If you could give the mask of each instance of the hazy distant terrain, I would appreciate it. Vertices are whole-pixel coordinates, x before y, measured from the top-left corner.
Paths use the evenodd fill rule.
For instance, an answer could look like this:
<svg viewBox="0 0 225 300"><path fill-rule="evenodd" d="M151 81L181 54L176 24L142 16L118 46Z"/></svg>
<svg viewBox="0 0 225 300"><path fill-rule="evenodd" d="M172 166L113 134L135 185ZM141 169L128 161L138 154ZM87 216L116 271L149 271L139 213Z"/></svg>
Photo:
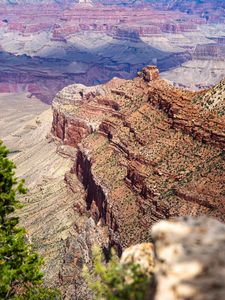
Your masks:
<svg viewBox="0 0 225 300"><path fill-rule="evenodd" d="M54 95L65 86L76 82L91 85L105 82L114 77L131 78L146 65L157 65L165 78L173 81L178 85L182 84L189 88L204 88L216 83L224 76L225 38L224 11L221 5L223 1L169 1L87 1L82 3L67 1L29 1L17 0L7 1L0 1L0 92L29 92L45 102L50 103Z"/></svg>

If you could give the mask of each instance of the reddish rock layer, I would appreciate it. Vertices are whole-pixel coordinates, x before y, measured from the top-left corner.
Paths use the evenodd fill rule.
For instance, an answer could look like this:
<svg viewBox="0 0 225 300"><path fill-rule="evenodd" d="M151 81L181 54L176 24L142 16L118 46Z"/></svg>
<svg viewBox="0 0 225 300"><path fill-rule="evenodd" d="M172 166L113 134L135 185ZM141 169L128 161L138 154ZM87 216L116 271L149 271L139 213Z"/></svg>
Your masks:
<svg viewBox="0 0 225 300"><path fill-rule="evenodd" d="M3 18L0 22L0 27L12 31L19 31L23 34L29 34L33 32L50 31L52 34L52 40L67 42L65 38L71 34L84 31L106 32L118 37L126 37L135 38L135 34L142 36L149 34L155 34L165 32L174 33L196 31L198 24L205 24L207 20L203 17L196 14L190 15L185 12L177 11L164 11L165 6L161 7L159 11L149 5L145 5L137 7L120 7L113 4L109 7L101 5L80 5L72 4L65 6L41 3L43 4L29 4L16 6L0 4L0 14ZM209 18L213 22L223 21L223 14L220 13L221 18L218 18L217 12L212 7L211 12L215 14L217 18ZM41 15L37 14L37 9Z"/></svg>
<svg viewBox="0 0 225 300"><path fill-rule="evenodd" d="M224 186L224 167L225 118L216 111L194 104L192 100L201 94L177 89L160 79L156 68L148 67L143 70L136 79L127 81L113 80L104 87L105 94L93 95L87 100L83 100L74 109L70 105L70 120L74 120L74 126L78 125L76 129L71 129L75 136L82 126L76 120L82 120L88 126L92 125L92 133L85 132L83 136L75 141L74 137L64 139L64 143L76 145L78 152L75 165L72 172L76 173L86 190L86 205L97 224L108 225L110 242L117 246L119 253L122 248L131 244L146 240L149 236L149 229L156 220L183 215L199 215L206 214L224 221L225 209ZM63 103L63 94L60 102L55 102L55 109L65 114L63 118L53 119L53 131L58 126L62 126L68 112L68 102Z"/></svg>

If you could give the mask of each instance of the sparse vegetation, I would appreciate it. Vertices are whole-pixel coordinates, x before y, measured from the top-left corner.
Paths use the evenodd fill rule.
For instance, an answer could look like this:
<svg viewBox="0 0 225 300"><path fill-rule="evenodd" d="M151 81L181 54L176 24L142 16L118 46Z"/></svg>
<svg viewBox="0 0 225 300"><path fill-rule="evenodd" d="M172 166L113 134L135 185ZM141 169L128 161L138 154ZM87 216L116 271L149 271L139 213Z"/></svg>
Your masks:
<svg viewBox="0 0 225 300"><path fill-rule="evenodd" d="M224 109L225 89L225 83L224 79L214 87L210 89L204 93L196 96L196 97L193 98L192 102L195 104L201 105L202 107L206 109L213 110L219 115L217 116L223 116L225 112Z"/></svg>
<svg viewBox="0 0 225 300"><path fill-rule="evenodd" d="M114 252L112 252L111 258L108 263L105 263L101 251L98 247L94 247L93 252L93 269L90 273L86 265L83 274L87 282L89 287L93 292L95 300L142 300L147 298L147 292L150 285L153 280L153 277L148 277L145 273L141 272L139 265L131 264L126 264L124 265L120 263L118 258Z"/></svg>

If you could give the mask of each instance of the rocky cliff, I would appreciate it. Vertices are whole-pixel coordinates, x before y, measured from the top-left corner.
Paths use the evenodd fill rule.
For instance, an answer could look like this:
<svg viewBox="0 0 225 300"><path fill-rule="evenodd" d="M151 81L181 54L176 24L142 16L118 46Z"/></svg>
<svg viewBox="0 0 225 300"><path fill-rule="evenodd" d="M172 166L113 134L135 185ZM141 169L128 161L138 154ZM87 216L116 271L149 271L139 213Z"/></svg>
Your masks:
<svg viewBox="0 0 225 300"><path fill-rule="evenodd" d="M89 87L78 84L70 85L57 94L53 103L53 121L50 135L51 112L47 111L33 120L23 118L31 112L29 98L26 105L21 106L20 99L13 98L13 102L5 101L1 114L3 119L2 126L6 128L4 140L9 147L13 149L12 157L18 167L17 175L27 179L29 194L21 200L26 204L20 213L20 218L28 233L28 238L34 245L35 249L45 256L45 265L46 283L60 287L65 299L90 300L92 296L82 276L83 264L92 265L91 247L99 243L107 257L110 246L114 246L119 255L128 246L153 239L159 258L169 242L172 250L178 242L180 250L183 244L190 254L191 259L195 260L195 253L203 253L198 275L198 283L205 280L202 270L212 279L217 269L206 269L204 259L212 254L219 260L221 256L216 256L217 247L211 249L210 238L216 231L210 229L218 226L213 222L201 221L204 227L197 222L185 220L175 224L162 223L155 232L150 229L158 221L179 216L190 215L194 216L208 215L224 222L224 137L225 121L223 113L224 109L224 80L211 89L200 92L192 92L178 89L161 79L157 67L146 67L132 81L114 78L106 84ZM179 277L179 261L185 262L186 252L174 252L170 256L177 272L174 276L167 270L171 270L170 260L159 260L159 289L167 282L166 288L170 294L173 289L171 281L167 279L172 277L176 290L180 292L181 281L183 277ZM26 110L20 117L20 127L15 120L12 104ZM192 291L194 274L190 273L190 280L185 287L186 291ZM203 245L199 241L199 233L204 232L202 243L210 250L204 252ZM215 279L215 287L220 282ZM188 248L189 240L192 247Z"/></svg>
<svg viewBox="0 0 225 300"><path fill-rule="evenodd" d="M61 91L56 97L53 104L54 119L51 132L63 143L77 148L77 153L71 173L76 175L85 188L86 209L90 212L97 225L108 227L109 233L109 243L116 246L119 254L124 247L135 243L145 241L149 234L148 229L158 220L184 215L210 215L224 222L225 201L224 194L224 162L225 120L223 115L216 109L210 109L198 103L196 99L206 97L211 91L205 91L196 93L177 89L165 81L160 79L158 70L154 67L146 67L132 80L124 80L114 79L105 85L90 88L70 86ZM221 99L220 110L224 103L224 91ZM224 87L223 81L220 85Z"/></svg>

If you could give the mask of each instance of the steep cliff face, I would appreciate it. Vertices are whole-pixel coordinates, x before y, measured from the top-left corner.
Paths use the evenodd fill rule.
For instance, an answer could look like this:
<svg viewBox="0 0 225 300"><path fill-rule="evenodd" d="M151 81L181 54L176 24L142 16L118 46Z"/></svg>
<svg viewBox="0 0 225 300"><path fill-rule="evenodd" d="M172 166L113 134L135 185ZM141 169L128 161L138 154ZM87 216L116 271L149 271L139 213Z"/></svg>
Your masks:
<svg viewBox="0 0 225 300"><path fill-rule="evenodd" d="M52 133L65 144L72 146L77 146L81 142L83 138L97 130L101 122L108 113L110 115L115 113L114 111L118 110L118 103L104 97L107 92L109 87L114 87L125 80L120 79L114 79L108 84L89 87L79 84L67 86L60 92L56 96L53 102L53 114Z"/></svg>
<svg viewBox="0 0 225 300"><path fill-rule="evenodd" d="M96 223L103 226L107 224L110 244L116 245L119 253L123 247L146 240L149 235L149 228L158 220L181 215L191 215L195 216L205 214L212 216L224 221L225 203L224 192L224 162L225 118L216 110L211 110L193 103L196 97L207 95L210 91L195 93L177 89L160 79L158 71L155 67L146 67L135 79L126 81L115 79L104 86L98 87L105 92L98 93L94 92L74 104L64 100L63 92L55 99L53 107L56 115L60 113L64 115L62 119L55 117L53 121L52 132L65 143L76 146L78 150L75 164L71 172L76 174L85 187L86 193L86 208L92 215ZM67 127L63 125L66 131L56 129L59 123L71 123L75 124L65 139ZM85 122L89 129L85 131L80 130ZM79 130L79 139L73 138L72 133L76 136Z"/></svg>

